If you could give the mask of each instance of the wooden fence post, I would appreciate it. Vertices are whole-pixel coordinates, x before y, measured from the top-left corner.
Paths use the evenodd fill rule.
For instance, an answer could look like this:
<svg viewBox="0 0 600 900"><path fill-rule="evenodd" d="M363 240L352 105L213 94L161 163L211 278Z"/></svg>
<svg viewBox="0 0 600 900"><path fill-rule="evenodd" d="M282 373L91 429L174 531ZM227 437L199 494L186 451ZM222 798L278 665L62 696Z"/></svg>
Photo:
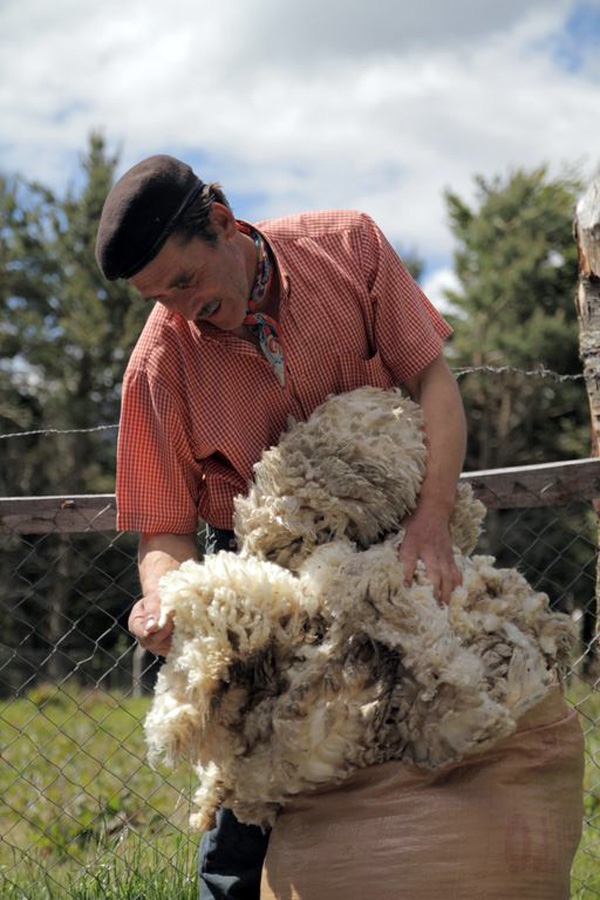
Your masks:
<svg viewBox="0 0 600 900"><path fill-rule="evenodd" d="M575 217L575 235L578 247L579 279L576 302L580 333L579 346L590 410L592 456L600 457L600 178L592 183L577 205ZM596 676L600 671L600 662L598 626L600 615L600 557L598 557L596 567L595 607L594 614L596 625L594 639L585 658L584 673ZM594 504L600 536L600 501L596 500Z"/></svg>
<svg viewBox="0 0 600 900"><path fill-rule="evenodd" d="M140 644L136 644L133 651L132 662L132 696L135 698L140 698L143 694L143 665L146 652Z"/></svg>

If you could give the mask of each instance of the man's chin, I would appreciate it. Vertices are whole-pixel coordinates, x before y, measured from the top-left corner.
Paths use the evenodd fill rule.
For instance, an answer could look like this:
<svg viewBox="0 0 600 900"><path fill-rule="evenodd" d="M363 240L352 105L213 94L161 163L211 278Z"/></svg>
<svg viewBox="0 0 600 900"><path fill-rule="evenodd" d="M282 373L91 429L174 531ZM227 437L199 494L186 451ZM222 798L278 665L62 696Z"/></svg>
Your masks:
<svg viewBox="0 0 600 900"><path fill-rule="evenodd" d="M193 320L196 327L201 329L208 325L219 330L239 334L244 334L244 325L245 313L242 315L234 315L233 312L228 310L228 315L221 316L221 321L215 321L215 317L218 319L222 309L222 303L220 303L211 316L205 317L197 317Z"/></svg>
<svg viewBox="0 0 600 900"><path fill-rule="evenodd" d="M198 326L205 323L208 323L217 327L220 327L214 322L214 317L219 315L222 305L222 300L216 300L217 304L212 310L209 315L199 315L194 318L194 323ZM212 301L213 303L216 301Z"/></svg>
<svg viewBox="0 0 600 900"><path fill-rule="evenodd" d="M208 327L211 328L226 332L233 332L237 333L243 329L237 328L235 324L227 323L221 323L215 322L210 319L195 319L194 323L198 329L202 330Z"/></svg>

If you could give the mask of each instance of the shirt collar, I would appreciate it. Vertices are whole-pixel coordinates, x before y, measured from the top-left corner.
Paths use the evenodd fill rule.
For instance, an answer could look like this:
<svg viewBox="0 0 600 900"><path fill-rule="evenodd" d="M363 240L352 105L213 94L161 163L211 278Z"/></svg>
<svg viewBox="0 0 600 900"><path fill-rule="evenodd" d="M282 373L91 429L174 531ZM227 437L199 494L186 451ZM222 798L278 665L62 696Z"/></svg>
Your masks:
<svg viewBox="0 0 600 900"><path fill-rule="evenodd" d="M280 288L280 301L288 298L290 291L291 280L288 272L285 268L278 256L271 242L262 230L252 223L249 223L242 219L236 219L240 224L254 228L265 242L268 247L275 266L275 270L279 280L278 281Z"/></svg>

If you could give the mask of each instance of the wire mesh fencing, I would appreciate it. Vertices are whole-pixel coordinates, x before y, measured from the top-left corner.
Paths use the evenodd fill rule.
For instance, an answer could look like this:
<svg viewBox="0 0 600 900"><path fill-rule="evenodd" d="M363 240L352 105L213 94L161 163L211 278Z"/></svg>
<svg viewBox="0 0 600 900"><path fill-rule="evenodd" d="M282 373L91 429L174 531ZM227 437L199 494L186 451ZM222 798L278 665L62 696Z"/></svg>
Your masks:
<svg viewBox="0 0 600 900"><path fill-rule="evenodd" d="M195 776L188 768L152 770L146 763L142 724L160 660L138 649L127 630L128 612L139 593L134 536L114 531L114 501L111 496L0 501L3 507L0 661L0 719L2 763L0 789L0 879L2 898L155 896L132 888L132 883L147 884L149 877L162 878L170 897L195 896L194 877L197 837L188 827ZM535 588L548 593L552 606L572 616L578 636L564 681L568 699L579 711L586 738L585 815L584 834L573 872L573 897L600 898L600 646L598 641L597 554L598 515L595 506L599 471L596 462L582 466L576 464L476 474L467 477L490 508L478 551L495 556L500 566L517 566ZM108 890L120 881L128 892ZM198 535L200 555L204 536Z"/></svg>

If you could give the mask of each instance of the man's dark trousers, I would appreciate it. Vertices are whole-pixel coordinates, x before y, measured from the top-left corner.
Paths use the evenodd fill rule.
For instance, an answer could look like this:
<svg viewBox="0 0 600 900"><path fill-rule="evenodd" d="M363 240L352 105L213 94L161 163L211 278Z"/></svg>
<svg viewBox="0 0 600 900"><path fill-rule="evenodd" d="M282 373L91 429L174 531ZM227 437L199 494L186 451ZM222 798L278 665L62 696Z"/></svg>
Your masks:
<svg viewBox="0 0 600 900"><path fill-rule="evenodd" d="M268 844L268 834L263 834L260 828L240 824L230 810L222 809L218 813L216 827L202 837L199 854L199 900L259 900L262 867ZM205 553L236 549L234 532L207 526Z"/></svg>

